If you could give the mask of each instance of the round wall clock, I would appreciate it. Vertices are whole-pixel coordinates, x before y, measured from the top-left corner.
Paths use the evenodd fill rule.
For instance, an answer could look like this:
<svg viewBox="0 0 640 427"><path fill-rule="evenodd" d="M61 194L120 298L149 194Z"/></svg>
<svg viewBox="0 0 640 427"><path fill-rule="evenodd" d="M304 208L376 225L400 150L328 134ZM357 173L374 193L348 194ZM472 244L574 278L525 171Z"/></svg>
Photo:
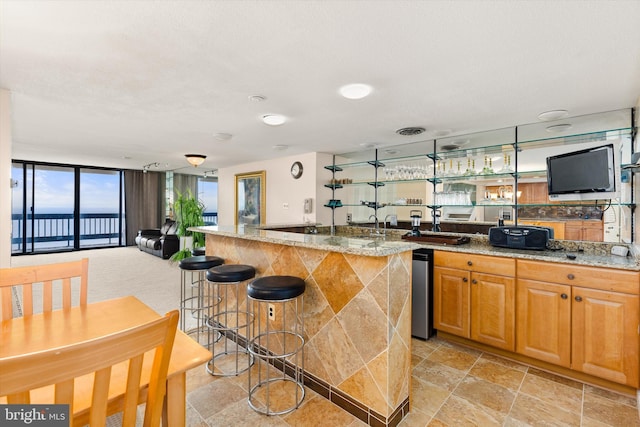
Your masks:
<svg viewBox="0 0 640 427"><path fill-rule="evenodd" d="M292 164L291 169L291 174L294 179L297 179L301 177L303 173L303 166L301 162L297 161Z"/></svg>

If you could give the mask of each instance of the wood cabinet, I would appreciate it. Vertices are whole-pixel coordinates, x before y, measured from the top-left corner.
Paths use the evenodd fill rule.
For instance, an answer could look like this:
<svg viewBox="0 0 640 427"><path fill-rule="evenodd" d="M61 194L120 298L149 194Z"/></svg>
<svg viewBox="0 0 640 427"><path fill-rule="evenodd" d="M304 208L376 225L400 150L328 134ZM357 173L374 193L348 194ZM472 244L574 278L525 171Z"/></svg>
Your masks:
<svg viewBox="0 0 640 427"><path fill-rule="evenodd" d="M518 271L516 304L518 308L516 324L516 352L544 361L637 388L639 384L639 334L640 316L639 273L620 270L524 260L517 260Z"/></svg>
<svg viewBox="0 0 640 427"><path fill-rule="evenodd" d="M603 231L603 222L600 220L579 220L577 221L567 221L565 224L565 239L570 240L593 241L603 241L604 236Z"/></svg>
<svg viewBox="0 0 640 427"><path fill-rule="evenodd" d="M526 225L530 225L553 228L554 232L554 239L565 239L565 223L560 221L549 221L527 220L518 220L519 224Z"/></svg>
<svg viewBox="0 0 640 427"><path fill-rule="evenodd" d="M519 204L549 204L548 195L547 182L541 182L539 183L518 183L518 191L521 192L520 196L518 199Z"/></svg>
<svg viewBox="0 0 640 427"><path fill-rule="evenodd" d="M515 259L439 251L434 251L434 328L506 350L514 351L515 347Z"/></svg>

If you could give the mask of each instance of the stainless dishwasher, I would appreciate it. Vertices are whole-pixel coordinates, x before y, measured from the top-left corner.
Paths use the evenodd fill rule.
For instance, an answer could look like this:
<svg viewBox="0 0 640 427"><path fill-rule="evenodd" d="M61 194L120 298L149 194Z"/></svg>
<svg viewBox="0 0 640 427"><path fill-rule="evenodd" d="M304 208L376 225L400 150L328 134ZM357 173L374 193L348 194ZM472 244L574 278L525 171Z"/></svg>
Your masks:
<svg viewBox="0 0 640 427"><path fill-rule="evenodd" d="M433 254L433 250L421 248L413 251L412 264L412 336L423 339L429 339L433 334L432 312L433 302L433 290L432 279L433 269L432 264Z"/></svg>

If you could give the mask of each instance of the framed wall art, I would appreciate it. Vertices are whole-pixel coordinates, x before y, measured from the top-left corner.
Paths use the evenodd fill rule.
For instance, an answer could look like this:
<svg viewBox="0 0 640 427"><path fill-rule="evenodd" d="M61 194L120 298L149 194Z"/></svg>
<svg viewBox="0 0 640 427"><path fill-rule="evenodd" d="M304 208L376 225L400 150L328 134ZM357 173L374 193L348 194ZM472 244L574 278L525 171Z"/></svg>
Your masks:
<svg viewBox="0 0 640 427"><path fill-rule="evenodd" d="M253 224L257 225L266 223L266 203L265 199L266 185L266 170L239 174L235 174L235 209L236 213L235 220L235 225L246 224Z"/></svg>

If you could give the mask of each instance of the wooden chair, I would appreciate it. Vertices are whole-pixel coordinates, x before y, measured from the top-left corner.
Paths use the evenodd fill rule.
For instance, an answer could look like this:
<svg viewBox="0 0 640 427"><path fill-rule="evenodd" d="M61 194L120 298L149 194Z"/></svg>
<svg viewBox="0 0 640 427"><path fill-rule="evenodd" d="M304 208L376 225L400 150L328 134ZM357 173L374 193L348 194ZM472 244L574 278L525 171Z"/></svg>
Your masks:
<svg viewBox="0 0 640 427"><path fill-rule="evenodd" d="M126 366L128 370L123 403L123 426L135 426L137 406L146 394L146 405L144 417L144 426L159 426L162 416L168 367L176 332L179 315L177 310L173 310L161 318L136 327L94 340L87 341L70 346L43 351L0 360L0 396L7 396L7 404L31 404L30 391L45 386L55 384L55 402L50 403L70 404L70 414L74 414L74 403L78 398L74 393L74 379L94 373L93 386L88 392L91 396L81 396L82 399L90 399L89 425L93 427L106 425L108 399L112 369L119 370ZM153 350L153 365L148 378L142 378L144 353ZM141 391L140 383L149 385L145 393ZM72 426L81 424L74 419Z"/></svg>
<svg viewBox="0 0 640 427"><path fill-rule="evenodd" d="M79 298L78 305L87 305L88 274L88 258L77 261L43 265L0 269L0 312L2 321L20 315L14 312L13 305L13 286L18 290L18 296L22 311L22 315L31 315L34 311L34 300L38 302L41 293L43 306L35 308L37 312L41 307L42 312L47 312L53 310L54 296L54 289L61 288L62 308L68 308L73 305L72 288L72 279L79 278Z"/></svg>

